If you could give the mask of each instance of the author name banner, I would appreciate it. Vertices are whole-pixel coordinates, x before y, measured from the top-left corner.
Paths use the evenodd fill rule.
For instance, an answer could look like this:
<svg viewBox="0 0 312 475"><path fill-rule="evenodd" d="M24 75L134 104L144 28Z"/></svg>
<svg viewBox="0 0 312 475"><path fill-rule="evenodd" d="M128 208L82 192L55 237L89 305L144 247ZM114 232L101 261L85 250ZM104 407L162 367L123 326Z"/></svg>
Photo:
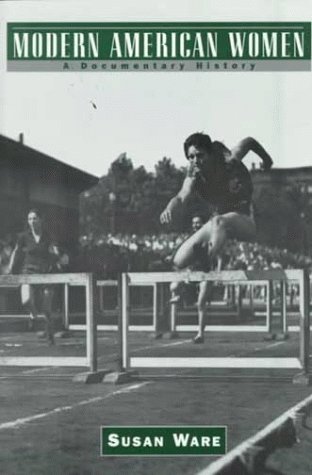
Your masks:
<svg viewBox="0 0 312 475"><path fill-rule="evenodd" d="M226 427L199 426L183 427L178 426L176 427L132 427L101 427L101 456L128 456L177 455L224 455L226 452L227 441L226 440Z"/></svg>
<svg viewBox="0 0 312 475"><path fill-rule="evenodd" d="M40 71L129 72L149 71L170 72L196 71L201 72L218 72L289 71L311 71L311 23L304 22L226 23L20 23L7 23L7 70L12 71Z"/></svg>

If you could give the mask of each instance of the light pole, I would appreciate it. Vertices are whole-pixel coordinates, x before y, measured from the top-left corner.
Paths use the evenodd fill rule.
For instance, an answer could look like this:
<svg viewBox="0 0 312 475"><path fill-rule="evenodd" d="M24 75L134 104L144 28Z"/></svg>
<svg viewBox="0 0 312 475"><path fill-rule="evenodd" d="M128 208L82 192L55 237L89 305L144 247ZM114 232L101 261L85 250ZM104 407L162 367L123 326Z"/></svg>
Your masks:
<svg viewBox="0 0 312 475"><path fill-rule="evenodd" d="M116 205L116 196L114 192L110 192L109 194L110 210L110 233L113 234L115 233L115 223Z"/></svg>
<svg viewBox="0 0 312 475"><path fill-rule="evenodd" d="M301 221L302 225L301 224L302 230L302 249L304 256L306 252L306 232L305 221L305 217L306 217L304 212L302 211L300 214Z"/></svg>

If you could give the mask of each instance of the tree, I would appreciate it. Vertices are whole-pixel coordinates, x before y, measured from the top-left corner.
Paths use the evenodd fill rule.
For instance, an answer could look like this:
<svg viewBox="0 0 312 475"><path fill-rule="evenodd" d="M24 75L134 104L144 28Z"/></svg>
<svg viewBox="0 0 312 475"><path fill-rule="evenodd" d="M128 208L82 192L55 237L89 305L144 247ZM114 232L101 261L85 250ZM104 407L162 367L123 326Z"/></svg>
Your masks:
<svg viewBox="0 0 312 475"><path fill-rule="evenodd" d="M293 187L287 188L283 185L279 186L264 186L255 191L254 198L257 229L257 236L260 242L263 242L271 246L283 247L293 251L302 251L303 246L302 231L302 211L303 207L300 189Z"/></svg>

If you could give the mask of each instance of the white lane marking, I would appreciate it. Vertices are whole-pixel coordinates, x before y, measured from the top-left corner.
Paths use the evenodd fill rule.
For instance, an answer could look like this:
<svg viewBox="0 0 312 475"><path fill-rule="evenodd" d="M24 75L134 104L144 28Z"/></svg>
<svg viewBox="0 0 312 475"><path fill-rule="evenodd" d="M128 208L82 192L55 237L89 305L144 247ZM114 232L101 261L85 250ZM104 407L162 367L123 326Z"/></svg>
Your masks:
<svg viewBox="0 0 312 475"><path fill-rule="evenodd" d="M31 374L41 372L43 372L51 369L51 367L43 367L41 368L37 368L29 370L25 370L20 373L24 374ZM60 368L56 366L57 367L53 367L55 368L53 369Z"/></svg>
<svg viewBox="0 0 312 475"><path fill-rule="evenodd" d="M180 345L186 343L188 343L192 340L183 340L181 341L168 343L164 344L156 345L151 345L132 350L134 354L135 353L146 350L147 349L160 348L174 346ZM22 371L21 374L33 374L47 371L51 369L50 367L44 367L42 368L38 368L27 370ZM98 360L104 360L108 358L117 357L119 353L113 353L106 355L100 356L99 355ZM54 369L58 368L60 367L54 367Z"/></svg>
<svg viewBox="0 0 312 475"><path fill-rule="evenodd" d="M111 393L104 396L100 396L85 400L79 402L70 406L62 406L46 412L33 415L28 417L16 419L16 420L0 424L0 430L12 429L16 429L28 423L32 422L36 420L45 418L60 413L69 411L78 407L87 405L105 400L120 394L128 393L133 391L139 389L147 384L151 384L148 382L144 382L142 383L135 384L117 390Z"/></svg>
<svg viewBox="0 0 312 475"><path fill-rule="evenodd" d="M182 345L182 344L191 342L191 340L189 338L188 340L184 340L168 343L157 345L152 346L150 345L145 347L137 348L139 349L134 349L133 352L139 352L148 349L160 349L166 347Z"/></svg>
<svg viewBox="0 0 312 475"><path fill-rule="evenodd" d="M294 406L287 410L254 435L250 437L238 445L221 458L212 463L207 467L197 473L197 475L217 475L225 469L227 473L229 473L230 465L237 457L240 457L247 452L252 450L252 448L257 446L260 442L276 432L287 420L292 419L293 425L297 415L301 412L307 412L312 404L312 396L310 395ZM269 444L265 444L266 447Z"/></svg>
<svg viewBox="0 0 312 475"><path fill-rule="evenodd" d="M150 345L143 347L135 349L131 352L136 353L144 350L158 348L156 349L162 348L181 345L187 343L189 343L193 340L188 339L186 340L182 340L163 344L155 345ZM273 347L278 346L286 342L283 341L279 342L270 343L264 347L257 347L252 350L256 352L265 349ZM22 371L22 374L30 374L47 371L51 367L42 367L44 368L39 368L28 370ZM117 357L119 353L113 353L107 355L99 356L97 360L104 360L108 358ZM237 354L232 354L228 357L237 357ZM58 368L57 366L53 369Z"/></svg>
<svg viewBox="0 0 312 475"><path fill-rule="evenodd" d="M285 344L285 341L279 341L281 342L277 342L271 343L263 347L258 347L254 348L254 351L258 351L265 350L268 348L271 348L282 345L283 344Z"/></svg>
<svg viewBox="0 0 312 475"><path fill-rule="evenodd" d="M268 349L269 348L270 348L284 344L285 344L285 341L280 341L282 342L276 342L268 344L262 347L256 347L251 350L246 350L240 353L237 353L229 355L229 357L236 357L241 356L246 354L246 352L253 351L251 352L256 352ZM251 356L250 358L252 358Z"/></svg>
<svg viewBox="0 0 312 475"><path fill-rule="evenodd" d="M188 343L192 340L181 340L183 341L179 341L168 343L157 345L149 345L144 347L138 348L132 350L131 353L135 353L149 349L160 349L166 347L181 345L185 343ZM99 355L98 360L103 360L109 357L117 357L120 355L117 353L112 353L112 354L100 356Z"/></svg>
<svg viewBox="0 0 312 475"><path fill-rule="evenodd" d="M136 353L149 349L158 348L156 349L180 345L191 342L193 340L187 339L189 340L184 340L173 342L157 345L150 345L143 347L135 349L131 352ZM258 347L254 348L254 352L260 351L265 349L277 346L286 343L282 341L283 342L277 342L271 343L263 347ZM45 367L43 368L39 368L28 370L22 371L22 374L31 374L46 371L50 369L50 367ZM112 353L112 354L100 356L97 360L103 360L109 357L117 357L119 353ZM237 357L237 354L232 354L228 357Z"/></svg>

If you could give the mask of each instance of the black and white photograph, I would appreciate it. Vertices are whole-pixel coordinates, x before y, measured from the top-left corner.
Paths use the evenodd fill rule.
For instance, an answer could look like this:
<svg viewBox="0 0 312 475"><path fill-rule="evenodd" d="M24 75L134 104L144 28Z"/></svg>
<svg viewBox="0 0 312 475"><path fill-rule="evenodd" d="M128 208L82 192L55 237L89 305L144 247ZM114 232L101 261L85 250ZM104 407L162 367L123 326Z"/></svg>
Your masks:
<svg viewBox="0 0 312 475"><path fill-rule="evenodd" d="M0 3L0 344L0 473L7 475L173 475L307 475L312 473L311 448L312 381L310 335L312 264L312 165L310 149L312 96L311 83L311 0L252 0L176 0L159 2L90 0L5 0Z"/></svg>

